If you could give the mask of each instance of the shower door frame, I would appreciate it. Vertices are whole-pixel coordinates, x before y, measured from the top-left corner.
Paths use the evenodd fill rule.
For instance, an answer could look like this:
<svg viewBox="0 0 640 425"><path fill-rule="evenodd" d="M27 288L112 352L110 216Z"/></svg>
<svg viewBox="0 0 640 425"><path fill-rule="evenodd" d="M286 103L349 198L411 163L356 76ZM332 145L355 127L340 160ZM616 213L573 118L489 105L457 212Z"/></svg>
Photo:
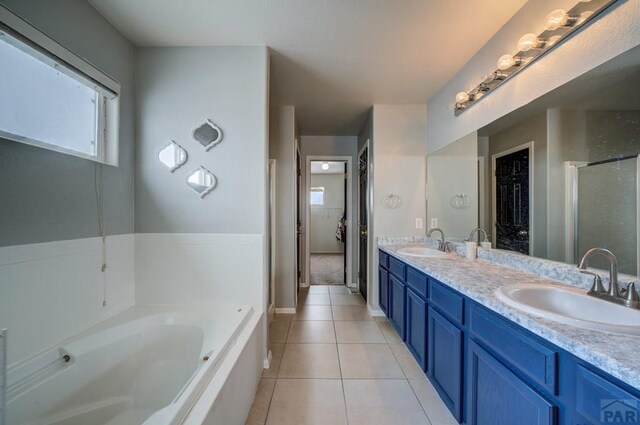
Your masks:
<svg viewBox="0 0 640 425"><path fill-rule="evenodd" d="M631 159L635 158L636 162L636 277L640 277L640 155L631 155L618 158L614 158L606 160L589 162L585 161L565 161L565 175L567 183L565 194L566 201L565 206L566 211L565 216L566 227L565 232L565 241L566 245L565 254L565 261L571 263L577 264L579 260L578 231L578 172L580 168L607 163Z"/></svg>

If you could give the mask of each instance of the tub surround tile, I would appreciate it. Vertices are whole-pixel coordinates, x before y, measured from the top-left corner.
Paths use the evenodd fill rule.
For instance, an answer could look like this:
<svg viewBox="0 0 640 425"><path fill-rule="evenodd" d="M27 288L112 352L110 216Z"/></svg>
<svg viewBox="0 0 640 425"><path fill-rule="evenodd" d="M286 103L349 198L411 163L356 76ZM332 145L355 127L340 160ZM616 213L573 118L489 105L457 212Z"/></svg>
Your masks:
<svg viewBox="0 0 640 425"><path fill-rule="evenodd" d="M338 344L338 349L343 379L403 379L405 376L388 344Z"/></svg>
<svg viewBox="0 0 640 425"><path fill-rule="evenodd" d="M276 380L272 379L262 378L259 384L250 412L246 421L246 425L264 425L267 417L272 396L275 386Z"/></svg>
<svg viewBox="0 0 640 425"><path fill-rule="evenodd" d="M286 344L278 376L278 378L324 378L337 379L341 378L340 368L336 344L290 344Z"/></svg>
<svg viewBox="0 0 640 425"><path fill-rule="evenodd" d="M277 379L266 424L271 425L328 425L347 425L347 420L342 381L338 379Z"/></svg>
<svg viewBox="0 0 640 425"><path fill-rule="evenodd" d="M374 321L339 321L334 323L337 341L339 343L387 343L382 333L377 325Z"/></svg>
<svg viewBox="0 0 640 425"><path fill-rule="evenodd" d="M336 343L333 321L292 321L287 340L287 343Z"/></svg>
<svg viewBox="0 0 640 425"><path fill-rule="evenodd" d="M507 306L496 297L495 291L502 286L517 283L544 284L561 284L562 282L521 271L480 258L473 260L458 256L452 256L445 259L410 257L398 254L399 249L416 244L402 244L390 245L379 245L382 250L402 260L416 269L420 270L479 303L587 362L592 364L619 379L636 388L640 388L640 358L637 354L640 350L640 338L636 336L623 335L579 328L529 314ZM508 254L512 257L524 257L516 260L527 263L534 261L529 256ZM556 263L536 259L535 263L544 262L548 268L554 268ZM557 277L564 276L563 272L558 272Z"/></svg>
<svg viewBox="0 0 640 425"><path fill-rule="evenodd" d="M427 417L407 380L344 380L344 389L349 425L396 425L400 423L404 425L429 425L430 421Z"/></svg>

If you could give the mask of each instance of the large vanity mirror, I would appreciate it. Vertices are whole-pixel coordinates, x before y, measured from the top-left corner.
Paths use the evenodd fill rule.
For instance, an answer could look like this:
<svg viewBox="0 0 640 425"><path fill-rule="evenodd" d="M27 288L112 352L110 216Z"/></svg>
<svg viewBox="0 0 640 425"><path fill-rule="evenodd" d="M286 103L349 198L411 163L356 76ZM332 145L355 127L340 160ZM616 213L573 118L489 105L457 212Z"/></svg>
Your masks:
<svg viewBox="0 0 640 425"><path fill-rule="evenodd" d="M428 159L428 223L442 228L447 237L466 239L473 228L480 227L486 231L493 248L575 264L590 247L602 247L611 250L617 257L621 274L639 275L639 242L640 130L640 48L635 48L519 109L430 155ZM469 200L467 208L456 209L449 199L465 193Z"/></svg>

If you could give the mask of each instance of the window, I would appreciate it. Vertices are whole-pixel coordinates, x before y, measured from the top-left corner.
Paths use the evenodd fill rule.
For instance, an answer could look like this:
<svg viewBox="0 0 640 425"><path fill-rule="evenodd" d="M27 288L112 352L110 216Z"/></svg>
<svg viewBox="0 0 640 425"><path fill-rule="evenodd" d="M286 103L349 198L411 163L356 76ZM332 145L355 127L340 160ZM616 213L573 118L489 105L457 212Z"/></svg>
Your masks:
<svg viewBox="0 0 640 425"><path fill-rule="evenodd" d="M117 166L117 120L120 86L104 74L1 6L0 8L0 94L0 137Z"/></svg>
<svg viewBox="0 0 640 425"><path fill-rule="evenodd" d="M310 193L310 205L324 205L324 187L312 187Z"/></svg>

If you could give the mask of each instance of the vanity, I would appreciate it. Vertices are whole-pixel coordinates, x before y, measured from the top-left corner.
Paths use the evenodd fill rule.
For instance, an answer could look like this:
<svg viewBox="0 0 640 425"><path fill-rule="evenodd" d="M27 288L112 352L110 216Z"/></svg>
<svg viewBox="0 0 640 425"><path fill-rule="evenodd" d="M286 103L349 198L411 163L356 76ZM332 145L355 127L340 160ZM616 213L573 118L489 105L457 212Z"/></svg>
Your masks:
<svg viewBox="0 0 640 425"><path fill-rule="evenodd" d="M496 294L500 288L515 282L536 285L559 284L548 279L482 260L471 260L458 255L421 257L399 253L409 246L401 244L379 245L379 305L421 367L456 420L469 425L571 425L617 423L640 423L636 407L640 405L640 337L585 329L550 320L514 309L499 299Z"/></svg>

